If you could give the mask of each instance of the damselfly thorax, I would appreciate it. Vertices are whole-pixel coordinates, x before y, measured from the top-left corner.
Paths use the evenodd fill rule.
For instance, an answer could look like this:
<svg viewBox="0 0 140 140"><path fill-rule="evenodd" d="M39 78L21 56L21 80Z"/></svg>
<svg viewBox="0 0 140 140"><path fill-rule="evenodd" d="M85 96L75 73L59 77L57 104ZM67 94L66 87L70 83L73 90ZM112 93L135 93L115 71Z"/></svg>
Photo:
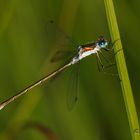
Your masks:
<svg viewBox="0 0 140 140"><path fill-rule="evenodd" d="M73 58L71 63L74 64L81 60L82 59L92 54L97 54L101 49L106 47L108 44L107 40L105 40L103 36L101 36L97 39L99 40L96 42L85 44L78 47L78 54Z"/></svg>

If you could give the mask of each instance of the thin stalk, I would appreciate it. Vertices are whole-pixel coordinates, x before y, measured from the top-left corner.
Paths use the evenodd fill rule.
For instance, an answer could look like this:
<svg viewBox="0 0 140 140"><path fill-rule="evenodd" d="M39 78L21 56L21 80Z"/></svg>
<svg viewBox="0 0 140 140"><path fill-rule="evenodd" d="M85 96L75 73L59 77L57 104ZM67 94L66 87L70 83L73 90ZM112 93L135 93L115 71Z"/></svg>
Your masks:
<svg viewBox="0 0 140 140"><path fill-rule="evenodd" d="M108 23L109 28L112 40L116 40L118 39L120 40L115 43L115 48L114 48L117 66L120 79L121 86L123 94L123 96L126 108L128 120L130 128L131 136L132 136L132 140L140 140L140 131L138 119L137 115L134 101L133 96L132 90L128 74L125 60L123 50L119 31L116 17L114 8L113 1L111 0L104 0L106 12Z"/></svg>
<svg viewBox="0 0 140 140"><path fill-rule="evenodd" d="M46 81L48 80L57 74L61 72L71 65L71 62L67 64L53 72L39 80L31 85L27 87L23 90L11 97L0 104L0 110L1 110L10 103L12 102L21 96L25 94L29 91L36 87L37 86L41 85L42 84Z"/></svg>

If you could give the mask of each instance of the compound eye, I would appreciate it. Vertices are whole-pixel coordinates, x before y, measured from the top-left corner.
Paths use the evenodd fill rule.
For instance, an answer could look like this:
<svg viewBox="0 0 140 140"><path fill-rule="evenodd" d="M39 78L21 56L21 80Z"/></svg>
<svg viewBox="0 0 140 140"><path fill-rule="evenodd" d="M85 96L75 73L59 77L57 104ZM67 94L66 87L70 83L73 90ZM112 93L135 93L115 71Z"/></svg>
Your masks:
<svg viewBox="0 0 140 140"><path fill-rule="evenodd" d="M106 42L100 41L99 44L100 47L102 47L105 43Z"/></svg>

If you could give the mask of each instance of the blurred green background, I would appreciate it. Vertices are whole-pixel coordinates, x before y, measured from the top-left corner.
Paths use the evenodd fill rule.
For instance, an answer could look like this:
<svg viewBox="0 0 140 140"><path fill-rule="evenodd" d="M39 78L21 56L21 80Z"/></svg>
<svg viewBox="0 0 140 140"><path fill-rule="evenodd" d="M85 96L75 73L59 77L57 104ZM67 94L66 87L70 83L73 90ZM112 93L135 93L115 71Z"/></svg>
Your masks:
<svg viewBox="0 0 140 140"><path fill-rule="evenodd" d="M131 140L128 121L120 85L118 78L112 76L99 73L95 59L89 56L81 62L80 68L79 95L78 103L72 111L68 111L66 104L66 92L69 82L69 71L67 70L55 81L51 83L48 82L42 86L36 88L27 94L7 106L4 110L0 111L0 140L11 140L15 139L26 140L100 140ZM57 45L53 46L47 43L47 32L46 28L48 19L53 19L59 27L80 44L89 42L95 40L99 35L103 35L109 39L110 37L108 28L103 0L34 0L1 0L0 3L0 102L6 99L40 78L59 67L60 63L54 64L50 63L50 59L57 49ZM126 60L129 74L133 90L134 97L138 115L140 117L140 104L139 100L140 96L139 92L140 90L140 73L139 75L140 67L139 57L140 51L139 45L140 27L140 14L139 10L140 0L116 0L114 3L122 41ZM55 39L53 43L57 42Z"/></svg>

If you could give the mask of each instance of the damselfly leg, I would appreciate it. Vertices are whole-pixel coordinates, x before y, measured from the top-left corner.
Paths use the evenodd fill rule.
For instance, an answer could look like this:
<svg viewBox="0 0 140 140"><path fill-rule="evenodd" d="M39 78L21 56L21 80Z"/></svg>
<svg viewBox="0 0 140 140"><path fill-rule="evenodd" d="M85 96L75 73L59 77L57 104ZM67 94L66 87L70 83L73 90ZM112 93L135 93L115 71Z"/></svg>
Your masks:
<svg viewBox="0 0 140 140"><path fill-rule="evenodd" d="M109 41L108 46L109 47L103 48L103 49L107 51L112 52L113 48L114 50L115 44L116 42L120 40L121 39L116 39L116 40L112 42L113 41Z"/></svg>
<svg viewBox="0 0 140 140"><path fill-rule="evenodd" d="M98 67L98 69L101 73L102 72L106 74L109 74L114 76L118 76L117 71L115 57L114 50L111 48L109 48L105 47L107 48L103 48L96 53L96 59Z"/></svg>

